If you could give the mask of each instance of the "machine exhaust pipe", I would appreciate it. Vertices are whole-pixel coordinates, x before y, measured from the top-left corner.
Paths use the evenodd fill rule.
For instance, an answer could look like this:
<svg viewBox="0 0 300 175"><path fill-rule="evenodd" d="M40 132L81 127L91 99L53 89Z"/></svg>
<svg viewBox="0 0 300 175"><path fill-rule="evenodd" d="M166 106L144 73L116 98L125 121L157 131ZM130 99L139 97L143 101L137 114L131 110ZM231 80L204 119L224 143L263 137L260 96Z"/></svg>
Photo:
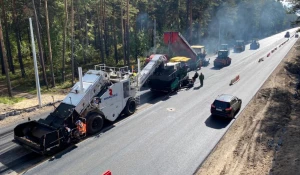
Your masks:
<svg viewBox="0 0 300 175"><path fill-rule="evenodd" d="M82 93L84 89L83 88L82 74L82 67L78 67L79 78L80 86L80 92Z"/></svg>

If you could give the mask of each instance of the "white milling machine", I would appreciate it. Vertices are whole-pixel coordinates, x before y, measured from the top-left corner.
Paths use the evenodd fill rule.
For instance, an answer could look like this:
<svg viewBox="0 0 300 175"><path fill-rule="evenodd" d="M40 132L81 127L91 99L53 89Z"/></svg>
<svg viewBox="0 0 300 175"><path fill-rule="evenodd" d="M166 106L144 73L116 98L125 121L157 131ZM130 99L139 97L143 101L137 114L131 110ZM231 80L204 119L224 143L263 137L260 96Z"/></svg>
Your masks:
<svg viewBox="0 0 300 175"><path fill-rule="evenodd" d="M163 55L157 55L135 76L129 71L128 67L108 67L103 64L95 65L94 70L89 70L82 76L81 68L79 68L79 81L74 85L69 93L56 109L47 118L36 121L31 121L18 125L14 130L14 141L23 146L41 154L46 154L57 148L61 148L69 144L71 140L77 140L89 135L99 132L103 126L104 120L115 121L121 114L130 115L135 112L137 104L139 101L139 89L162 63L165 59ZM78 120L84 124L86 128L85 133L79 136L75 133L79 130L77 123Z"/></svg>

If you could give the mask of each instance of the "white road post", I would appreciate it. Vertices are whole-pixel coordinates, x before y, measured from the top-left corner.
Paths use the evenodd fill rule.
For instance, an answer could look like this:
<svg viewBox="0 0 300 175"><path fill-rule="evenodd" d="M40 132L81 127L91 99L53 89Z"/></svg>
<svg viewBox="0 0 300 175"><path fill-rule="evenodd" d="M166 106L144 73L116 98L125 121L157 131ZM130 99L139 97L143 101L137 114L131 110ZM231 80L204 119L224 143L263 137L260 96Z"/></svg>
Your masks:
<svg viewBox="0 0 300 175"><path fill-rule="evenodd" d="M34 68L35 74L36 84L37 94L39 103L39 107L42 107L41 97L40 86L39 80L38 69L36 56L35 45L33 32L32 21L30 17L29 20L30 25L31 41L32 49L34 64Z"/></svg>

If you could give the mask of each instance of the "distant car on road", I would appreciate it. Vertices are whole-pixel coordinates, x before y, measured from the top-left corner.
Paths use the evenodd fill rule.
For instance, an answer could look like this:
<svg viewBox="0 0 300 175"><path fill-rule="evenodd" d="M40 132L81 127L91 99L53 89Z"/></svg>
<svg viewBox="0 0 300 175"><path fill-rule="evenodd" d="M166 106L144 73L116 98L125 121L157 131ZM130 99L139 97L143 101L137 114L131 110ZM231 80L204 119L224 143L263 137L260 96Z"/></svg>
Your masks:
<svg viewBox="0 0 300 175"><path fill-rule="evenodd" d="M251 44L250 45L250 49L253 50L258 49L260 47L260 43L256 40L252 40Z"/></svg>
<svg viewBox="0 0 300 175"><path fill-rule="evenodd" d="M235 96L227 94L221 94L223 95L219 95L212 104L211 107L211 112L212 116L219 116L233 119L238 112L241 108L242 100Z"/></svg>
<svg viewBox="0 0 300 175"><path fill-rule="evenodd" d="M297 32L295 35L295 38L298 38L299 36Z"/></svg>
<svg viewBox="0 0 300 175"><path fill-rule="evenodd" d="M286 32L285 37L285 38L289 38L290 37L290 33L288 32Z"/></svg>

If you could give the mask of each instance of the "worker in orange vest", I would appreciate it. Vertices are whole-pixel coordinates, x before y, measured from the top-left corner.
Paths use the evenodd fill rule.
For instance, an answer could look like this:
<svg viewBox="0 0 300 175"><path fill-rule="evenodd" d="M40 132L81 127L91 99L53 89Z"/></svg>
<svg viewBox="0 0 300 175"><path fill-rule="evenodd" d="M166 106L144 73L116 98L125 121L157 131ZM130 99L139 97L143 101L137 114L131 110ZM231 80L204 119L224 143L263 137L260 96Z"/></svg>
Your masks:
<svg viewBox="0 0 300 175"><path fill-rule="evenodd" d="M81 136L86 134L86 124L80 120L77 120L75 124L79 133L80 137Z"/></svg>

